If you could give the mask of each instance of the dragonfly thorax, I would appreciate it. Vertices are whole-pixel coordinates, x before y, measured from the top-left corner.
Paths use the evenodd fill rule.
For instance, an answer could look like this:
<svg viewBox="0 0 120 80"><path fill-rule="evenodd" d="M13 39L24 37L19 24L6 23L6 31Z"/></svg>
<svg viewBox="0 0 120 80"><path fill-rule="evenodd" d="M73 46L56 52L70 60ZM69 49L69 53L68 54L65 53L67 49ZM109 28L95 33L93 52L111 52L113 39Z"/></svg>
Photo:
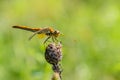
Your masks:
<svg viewBox="0 0 120 80"><path fill-rule="evenodd" d="M61 33L57 30L53 31L55 32L47 32L46 34L47 36L51 36L58 37L60 34Z"/></svg>

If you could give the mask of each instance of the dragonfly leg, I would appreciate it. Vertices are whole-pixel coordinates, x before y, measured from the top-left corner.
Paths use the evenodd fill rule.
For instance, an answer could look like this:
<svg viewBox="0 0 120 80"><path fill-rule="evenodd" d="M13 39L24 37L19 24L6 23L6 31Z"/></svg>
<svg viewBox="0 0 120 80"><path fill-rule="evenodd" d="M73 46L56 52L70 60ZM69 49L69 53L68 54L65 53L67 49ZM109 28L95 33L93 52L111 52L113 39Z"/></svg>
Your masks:
<svg viewBox="0 0 120 80"><path fill-rule="evenodd" d="M46 38L44 42L44 44L45 44L47 40L51 38L51 36L50 36Z"/></svg>
<svg viewBox="0 0 120 80"><path fill-rule="evenodd" d="M55 36L54 39L58 42L57 38Z"/></svg>
<svg viewBox="0 0 120 80"><path fill-rule="evenodd" d="M52 37L52 41L55 42L55 40L53 36Z"/></svg>

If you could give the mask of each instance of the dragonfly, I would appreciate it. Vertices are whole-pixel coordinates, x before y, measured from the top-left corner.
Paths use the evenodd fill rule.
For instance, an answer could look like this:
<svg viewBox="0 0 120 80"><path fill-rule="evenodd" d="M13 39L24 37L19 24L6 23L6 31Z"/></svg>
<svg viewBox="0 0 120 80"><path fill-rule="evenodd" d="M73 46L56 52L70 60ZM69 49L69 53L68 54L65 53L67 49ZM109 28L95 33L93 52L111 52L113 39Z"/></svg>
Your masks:
<svg viewBox="0 0 120 80"><path fill-rule="evenodd" d="M33 32L33 36L32 34L29 38L30 41L37 33L39 37L42 38L45 36L47 36L47 37L44 42L44 45L51 37L52 39L52 41L55 42L57 41L58 43L57 37L60 36L61 32L60 34L60 31L56 30L51 27L39 28L32 28L25 26L11 26L14 28L20 29L28 31Z"/></svg>

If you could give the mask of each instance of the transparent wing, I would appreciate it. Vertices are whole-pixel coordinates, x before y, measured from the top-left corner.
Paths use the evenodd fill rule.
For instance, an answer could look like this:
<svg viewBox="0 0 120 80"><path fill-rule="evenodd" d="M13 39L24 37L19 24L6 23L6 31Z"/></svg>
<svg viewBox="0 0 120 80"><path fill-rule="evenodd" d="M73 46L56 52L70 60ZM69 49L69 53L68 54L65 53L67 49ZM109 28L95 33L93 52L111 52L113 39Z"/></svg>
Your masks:
<svg viewBox="0 0 120 80"><path fill-rule="evenodd" d="M30 40L37 34L43 34L47 35L45 34L50 32L50 29L48 28L44 28L40 30L35 32L34 33L33 35L29 37L29 41Z"/></svg>
<svg viewBox="0 0 120 80"><path fill-rule="evenodd" d="M37 38L42 38L46 37L46 34L42 34L44 33L36 35L39 37Z"/></svg>

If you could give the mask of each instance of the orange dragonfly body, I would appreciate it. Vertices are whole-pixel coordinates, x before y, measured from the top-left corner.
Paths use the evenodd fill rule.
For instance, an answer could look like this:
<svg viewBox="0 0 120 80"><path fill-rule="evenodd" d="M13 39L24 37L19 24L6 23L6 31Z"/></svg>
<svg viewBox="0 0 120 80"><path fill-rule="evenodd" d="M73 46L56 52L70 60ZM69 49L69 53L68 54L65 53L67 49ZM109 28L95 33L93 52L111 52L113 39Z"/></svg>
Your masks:
<svg viewBox="0 0 120 80"><path fill-rule="evenodd" d="M34 32L34 34L33 35L29 37L29 39L30 41L33 37L34 36L37 34L45 34L43 35L48 36L44 42L45 44L47 40L51 38L52 38L52 40L53 42L58 41L57 38L60 34L61 33L57 30L54 30L54 29L50 27L42 28L30 28L26 26L13 26L13 28L15 28L25 30L32 32Z"/></svg>

